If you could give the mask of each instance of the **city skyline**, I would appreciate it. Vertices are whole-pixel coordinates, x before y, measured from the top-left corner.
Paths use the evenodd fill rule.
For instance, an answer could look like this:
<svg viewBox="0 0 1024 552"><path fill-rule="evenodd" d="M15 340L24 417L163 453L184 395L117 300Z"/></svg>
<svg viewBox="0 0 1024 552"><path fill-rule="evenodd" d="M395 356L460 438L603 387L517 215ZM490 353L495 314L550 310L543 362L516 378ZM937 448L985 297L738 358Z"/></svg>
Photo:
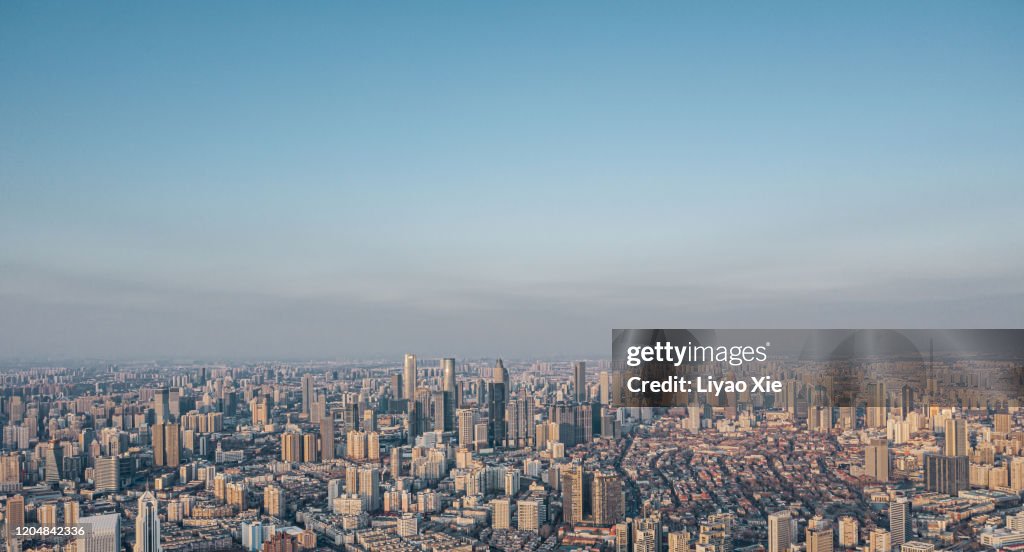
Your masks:
<svg viewBox="0 0 1024 552"><path fill-rule="evenodd" d="M599 2L506 6L472 4L316 5L277 7L267 4L92 6L10 2L0 5L0 217L0 358L308 358L390 356L408 349L434 354L573 357L603 353L609 327L1023 327L1024 303L1019 251L1022 156L1019 58L1023 9L1019 2L895 4L882 2L827 7L804 2L758 6L652 4L644 8Z"/></svg>

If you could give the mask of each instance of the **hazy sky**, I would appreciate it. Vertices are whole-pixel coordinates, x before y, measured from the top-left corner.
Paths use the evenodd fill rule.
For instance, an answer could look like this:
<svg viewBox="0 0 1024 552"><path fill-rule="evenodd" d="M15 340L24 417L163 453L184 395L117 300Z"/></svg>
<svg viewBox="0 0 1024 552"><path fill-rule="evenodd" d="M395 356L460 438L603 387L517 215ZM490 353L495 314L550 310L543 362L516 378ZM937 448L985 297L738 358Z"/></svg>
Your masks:
<svg viewBox="0 0 1024 552"><path fill-rule="evenodd" d="M533 355L609 353L611 327L1022 327L1024 317L1024 2L771 2L587 2L344 2L0 3L0 356L213 357L420 355Z"/></svg>

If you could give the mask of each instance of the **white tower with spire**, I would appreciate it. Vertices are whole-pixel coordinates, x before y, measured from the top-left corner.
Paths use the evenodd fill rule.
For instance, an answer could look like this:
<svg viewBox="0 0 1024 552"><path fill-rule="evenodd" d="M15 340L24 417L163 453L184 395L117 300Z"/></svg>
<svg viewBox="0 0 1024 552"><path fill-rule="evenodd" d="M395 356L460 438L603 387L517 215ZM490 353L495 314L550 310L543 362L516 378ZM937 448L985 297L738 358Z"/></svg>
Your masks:
<svg viewBox="0 0 1024 552"><path fill-rule="evenodd" d="M158 514L158 501L149 489L139 498L135 529L135 541L134 552L161 552L160 539L160 522Z"/></svg>

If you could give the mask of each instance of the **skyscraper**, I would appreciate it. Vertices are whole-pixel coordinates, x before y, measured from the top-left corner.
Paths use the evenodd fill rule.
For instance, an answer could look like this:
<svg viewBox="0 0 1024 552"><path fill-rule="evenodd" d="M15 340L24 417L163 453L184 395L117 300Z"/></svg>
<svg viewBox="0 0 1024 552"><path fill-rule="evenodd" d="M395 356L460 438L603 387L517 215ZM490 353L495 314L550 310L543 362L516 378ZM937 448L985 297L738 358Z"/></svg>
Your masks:
<svg viewBox="0 0 1024 552"><path fill-rule="evenodd" d="M969 489L969 478L970 468L968 456L950 456L930 454L925 454L924 459L925 486L928 491L944 493L955 497L960 490Z"/></svg>
<svg viewBox="0 0 1024 552"><path fill-rule="evenodd" d="M906 498L902 497L889 504L889 522L890 544L893 546L899 546L910 540L911 534L911 504Z"/></svg>
<svg viewBox="0 0 1024 552"><path fill-rule="evenodd" d="M625 515L625 509L622 480L618 475L612 472L597 472L594 476L592 487L593 496L592 505L595 525L612 525L622 520Z"/></svg>
<svg viewBox="0 0 1024 552"><path fill-rule="evenodd" d="M315 398L315 394L312 375L307 373L303 375L301 380L302 396L302 413L308 415L312 414L312 406Z"/></svg>
<svg viewBox="0 0 1024 552"><path fill-rule="evenodd" d="M7 542L11 543L17 540L16 528L25 526L25 504L24 497L19 494L7 499L6 506L5 533Z"/></svg>
<svg viewBox="0 0 1024 552"><path fill-rule="evenodd" d="M792 542L791 525L792 518L788 511L775 512L768 516L768 552L788 552Z"/></svg>
<svg viewBox="0 0 1024 552"><path fill-rule="evenodd" d="M110 514L81 517L75 525L81 527L84 534L76 539L74 552L121 552L121 518L119 514Z"/></svg>
<svg viewBox="0 0 1024 552"><path fill-rule="evenodd" d="M838 518L838 538L839 546L845 548L855 548L859 543L859 522L854 516L845 515Z"/></svg>
<svg viewBox="0 0 1024 552"><path fill-rule="evenodd" d="M511 529L511 500L506 497L491 500L492 514L492 527L495 529Z"/></svg>
<svg viewBox="0 0 1024 552"><path fill-rule="evenodd" d="M179 425L170 423L155 424L152 429L152 433L154 457L154 462L156 466L175 467L180 466L181 444Z"/></svg>
<svg viewBox="0 0 1024 552"><path fill-rule="evenodd" d="M48 443L46 447L45 466L45 482L48 484L57 484L63 478L63 449L61 445L58 441L54 440Z"/></svg>
<svg viewBox="0 0 1024 552"><path fill-rule="evenodd" d="M586 511L586 505L585 500L588 495L586 487L586 475L581 464L573 464L561 469L561 479L563 511L563 519L566 523L573 524L580 523L585 519Z"/></svg>
<svg viewBox="0 0 1024 552"><path fill-rule="evenodd" d="M158 502L152 493L148 490L138 499L138 512L135 525L135 539L134 552L161 552L160 537L160 522L158 514Z"/></svg>
<svg viewBox="0 0 1024 552"><path fill-rule="evenodd" d="M335 459L335 430L334 413L328 409L326 413L320 420L320 437L321 457L324 463Z"/></svg>
<svg viewBox="0 0 1024 552"><path fill-rule="evenodd" d="M583 403L587 401L586 374L586 366L584 361L576 361L572 363L573 371L573 381L575 396L578 403Z"/></svg>
<svg viewBox="0 0 1024 552"><path fill-rule="evenodd" d="M873 439L869 445L865 447L865 474L879 482L887 482L889 478L889 451L886 439Z"/></svg>
<svg viewBox="0 0 1024 552"><path fill-rule="evenodd" d="M410 410L415 397L415 391L417 387L417 360L415 355L409 354L405 354L403 367L402 382L404 388L403 393L403 397L409 401Z"/></svg>
<svg viewBox="0 0 1024 552"><path fill-rule="evenodd" d="M952 418L945 421L945 452L946 456L967 456L967 441L966 420L962 418ZM893 542L894 547L897 544Z"/></svg>

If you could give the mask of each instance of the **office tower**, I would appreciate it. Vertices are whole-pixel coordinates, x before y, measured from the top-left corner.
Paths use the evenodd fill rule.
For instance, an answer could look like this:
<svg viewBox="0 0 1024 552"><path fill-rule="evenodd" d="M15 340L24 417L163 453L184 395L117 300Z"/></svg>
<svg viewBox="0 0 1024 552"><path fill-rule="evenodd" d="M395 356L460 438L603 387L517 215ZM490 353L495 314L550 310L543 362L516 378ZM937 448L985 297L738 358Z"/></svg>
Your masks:
<svg viewBox="0 0 1024 552"><path fill-rule="evenodd" d="M268 485L264 490L263 502L264 510L267 515L283 519L285 518L286 507L287 503L285 497L285 492L281 487L274 485Z"/></svg>
<svg viewBox="0 0 1024 552"><path fill-rule="evenodd" d="M83 529L84 534L76 539L74 552L121 552L121 521L120 514L110 514L81 517L76 524Z"/></svg>
<svg viewBox="0 0 1024 552"><path fill-rule="evenodd" d="M901 389L901 415L904 419L910 412L914 410L915 406L914 389L908 385L904 385Z"/></svg>
<svg viewBox="0 0 1024 552"><path fill-rule="evenodd" d="M94 473L95 490L98 492L106 492L115 493L120 490L120 478L119 469L120 465L119 458L110 456L112 457L100 457L95 460Z"/></svg>
<svg viewBox="0 0 1024 552"><path fill-rule="evenodd" d="M180 464L181 444L179 424L163 423L152 426L152 437L154 456L154 464L158 466L171 467L178 467Z"/></svg>
<svg viewBox="0 0 1024 552"><path fill-rule="evenodd" d="M572 363L573 373L573 383L576 401L579 403L587 402L586 371L586 366L584 361L576 361Z"/></svg>
<svg viewBox="0 0 1024 552"><path fill-rule="evenodd" d="M265 396L259 396L250 401L250 406L252 421L252 425L256 426L267 425L270 423L270 414L271 408L269 398Z"/></svg>
<svg viewBox="0 0 1024 552"><path fill-rule="evenodd" d="M324 462L328 462L335 459L335 428L333 412L327 411L320 421L320 439L321 457Z"/></svg>
<svg viewBox="0 0 1024 552"><path fill-rule="evenodd" d="M58 483L63 477L63 449L58 441L54 440L45 445L45 482L52 485Z"/></svg>
<svg viewBox="0 0 1024 552"><path fill-rule="evenodd" d="M954 418L945 420L945 456L967 456L967 441L966 420L959 418ZM898 544L893 541L895 547Z"/></svg>
<svg viewBox="0 0 1024 552"><path fill-rule="evenodd" d="M968 489L970 480L969 461L966 456L947 456L928 454L924 455L924 464L925 486L928 491L937 492L957 496L959 491Z"/></svg>
<svg viewBox="0 0 1024 552"><path fill-rule="evenodd" d="M792 518L788 511L775 512L768 516L768 552L788 552L792 542L791 525Z"/></svg>
<svg viewBox="0 0 1024 552"><path fill-rule="evenodd" d="M19 539L15 529L25 526L25 504L24 497L19 494L7 499L5 508L6 514L5 521L5 534L8 543L12 543Z"/></svg>
<svg viewBox="0 0 1024 552"><path fill-rule="evenodd" d="M478 421L477 414L477 410L473 409L459 409L456 414L458 426L458 444L471 449L475 448L475 427Z"/></svg>
<svg viewBox="0 0 1024 552"><path fill-rule="evenodd" d="M57 506L54 502L37 505L36 512L38 522L41 527L56 527L57 523Z"/></svg>
<svg viewBox="0 0 1024 552"><path fill-rule="evenodd" d="M611 397L611 375L606 371L601 371L599 374L599 400L601 405L609 405Z"/></svg>
<svg viewBox="0 0 1024 552"><path fill-rule="evenodd" d="M879 482L887 482L889 478L889 451L887 441L883 439L873 439L869 445L865 447L865 474Z"/></svg>
<svg viewBox="0 0 1024 552"><path fill-rule="evenodd" d="M312 406L315 399L315 393L312 375L307 373L302 376L301 381L302 403L302 413L308 415L312 414Z"/></svg>
<svg viewBox="0 0 1024 552"><path fill-rule="evenodd" d="M506 497L491 500L492 514L492 527L495 529L511 529L511 500Z"/></svg>
<svg viewBox="0 0 1024 552"><path fill-rule="evenodd" d="M316 435L311 433L303 434L303 461L307 463L314 463L318 462L318 439Z"/></svg>
<svg viewBox="0 0 1024 552"><path fill-rule="evenodd" d="M809 521L806 531L805 548L807 552L833 552L833 531L830 523L820 516L816 516Z"/></svg>
<svg viewBox="0 0 1024 552"><path fill-rule="evenodd" d="M594 519L594 523L598 525L612 525L622 520L625 515L625 509L622 480L617 474L609 472L596 472L592 485L593 497L592 502Z"/></svg>
<svg viewBox="0 0 1024 552"><path fill-rule="evenodd" d="M65 526L76 526L79 522L80 506L78 502L74 500L67 500L63 502L63 518Z"/></svg>
<svg viewBox="0 0 1024 552"><path fill-rule="evenodd" d="M912 523L911 512L911 503L905 498L902 497L889 504L889 524L890 542L891 546L899 546L910 540Z"/></svg>
<svg viewBox="0 0 1024 552"><path fill-rule="evenodd" d="M868 427L884 428L887 420L887 393L885 384L882 382L873 382L868 384L867 388L868 394L868 400L866 410L866 423Z"/></svg>
<svg viewBox="0 0 1024 552"><path fill-rule="evenodd" d="M493 446L497 447L504 445L506 434L505 416L506 400L506 382L493 381L488 383L488 442ZM495 374L499 373L499 368L495 367ZM501 370L505 370L502 366Z"/></svg>
<svg viewBox="0 0 1024 552"><path fill-rule="evenodd" d="M281 435L281 457L283 462L302 462L302 438L300 434L293 432L286 432Z"/></svg>
<svg viewBox="0 0 1024 552"><path fill-rule="evenodd" d="M1009 433L1012 425L1012 419L1009 413L996 413L994 419L994 432L1001 434L1005 434Z"/></svg>
<svg viewBox="0 0 1024 552"><path fill-rule="evenodd" d="M505 415L506 436L504 443L506 447L517 448L524 448L532 445L535 430L534 411L533 401L528 398L513 398L506 404Z"/></svg>
<svg viewBox="0 0 1024 552"><path fill-rule="evenodd" d="M19 453L11 453L4 455L0 455L0 486L11 484L21 484L21 465Z"/></svg>
<svg viewBox="0 0 1024 552"><path fill-rule="evenodd" d="M563 509L563 518L566 523L575 524L582 522L585 518L586 510L585 499L588 495L586 487L586 475L581 464L573 464L561 469L561 485Z"/></svg>
<svg viewBox="0 0 1024 552"><path fill-rule="evenodd" d="M498 358L492 372L492 382L504 384L504 390L509 390L510 381L508 370L504 367L502 359ZM506 396L503 400L507 400Z"/></svg>
<svg viewBox="0 0 1024 552"><path fill-rule="evenodd" d="M455 426L454 415L454 407L451 394L444 391L433 391L431 395L431 400L433 409L432 413L433 425L433 430L442 432L453 431Z"/></svg>
<svg viewBox="0 0 1024 552"><path fill-rule="evenodd" d="M856 518L848 516L840 516L838 520L838 538L839 546L843 548L855 548L859 543L859 524Z"/></svg>
<svg viewBox="0 0 1024 552"><path fill-rule="evenodd" d="M415 355L405 353L402 377L402 383L404 388L402 398L409 400L409 408L412 408L412 402L414 398L417 387L417 360Z"/></svg>
<svg viewBox="0 0 1024 552"><path fill-rule="evenodd" d="M342 405L340 409L342 419L342 423L345 431L356 430L360 430L359 404L354 400L353 400Z"/></svg>
<svg viewBox="0 0 1024 552"><path fill-rule="evenodd" d="M135 524L135 539L134 552L161 552L160 535L160 522L158 514L158 502L152 493L148 490L138 499L138 511Z"/></svg>
<svg viewBox="0 0 1024 552"><path fill-rule="evenodd" d="M615 525L614 530L615 541L614 552L633 552L634 534L632 520L628 519Z"/></svg>
<svg viewBox="0 0 1024 552"><path fill-rule="evenodd" d="M871 531L869 535L869 552L891 552L892 546L889 532L883 529L878 528Z"/></svg>
<svg viewBox="0 0 1024 552"><path fill-rule="evenodd" d="M456 377L455 358L443 358L441 361L441 365L443 377L442 391L450 393L456 394Z"/></svg>
<svg viewBox="0 0 1024 552"><path fill-rule="evenodd" d="M155 423L160 424L171 422L170 390L166 388L160 388L155 390L153 397L153 409L155 412Z"/></svg>

